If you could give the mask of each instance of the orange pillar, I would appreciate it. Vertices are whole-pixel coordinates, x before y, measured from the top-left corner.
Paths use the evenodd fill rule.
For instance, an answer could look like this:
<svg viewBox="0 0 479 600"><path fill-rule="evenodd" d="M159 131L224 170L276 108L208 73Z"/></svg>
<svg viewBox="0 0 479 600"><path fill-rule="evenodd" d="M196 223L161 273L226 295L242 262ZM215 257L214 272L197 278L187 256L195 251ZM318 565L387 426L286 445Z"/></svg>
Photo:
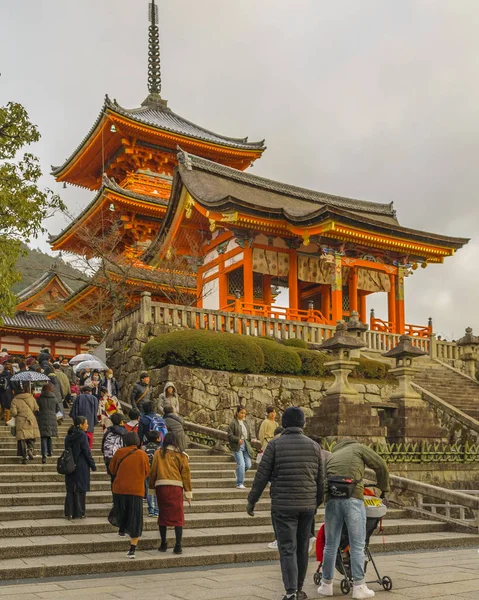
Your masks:
<svg viewBox="0 0 479 600"><path fill-rule="evenodd" d="M362 292L359 292L359 318L362 323L367 323L367 295L364 291L360 291Z"/></svg>
<svg viewBox="0 0 479 600"><path fill-rule="evenodd" d="M357 269L354 267L352 267L350 272L349 283L349 299L350 311L358 311L358 278Z"/></svg>
<svg viewBox="0 0 479 600"><path fill-rule="evenodd" d="M203 306L203 269L199 269L197 274L196 287L196 307L198 308L202 308Z"/></svg>
<svg viewBox="0 0 479 600"><path fill-rule="evenodd" d="M289 300L289 308L294 310L298 310L298 281L297 258L297 254L296 250L292 250L290 254L290 261L288 278Z"/></svg>
<svg viewBox="0 0 479 600"><path fill-rule="evenodd" d="M331 266L332 281L331 290L332 321L332 325L336 325L337 321L341 321L343 316L342 299L342 259L339 254L334 256L334 262Z"/></svg>
<svg viewBox="0 0 479 600"><path fill-rule="evenodd" d="M397 310L396 301L396 274L389 274L390 285L390 289L388 293L388 320L390 324L392 334L393 333L397 333L397 319L396 308Z"/></svg>
<svg viewBox="0 0 479 600"><path fill-rule="evenodd" d="M253 301L254 301L253 294L253 275L252 252L252 248L247 246L248 241L246 241L244 249L244 260L243 264L244 276L244 303L248 305L247 309L252 309Z"/></svg>
<svg viewBox="0 0 479 600"><path fill-rule="evenodd" d="M271 283L272 277L271 275L264 275L263 278L263 301L265 305L270 307L272 303Z"/></svg>
<svg viewBox="0 0 479 600"><path fill-rule="evenodd" d="M404 267L398 267L398 273L396 279L396 333L401 334L405 334L405 317L404 294Z"/></svg>
<svg viewBox="0 0 479 600"><path fill-rule="evenodd" d="M330 322L331 308L331 287L328 285L321 285L321 312L328 322Z"/></svg>

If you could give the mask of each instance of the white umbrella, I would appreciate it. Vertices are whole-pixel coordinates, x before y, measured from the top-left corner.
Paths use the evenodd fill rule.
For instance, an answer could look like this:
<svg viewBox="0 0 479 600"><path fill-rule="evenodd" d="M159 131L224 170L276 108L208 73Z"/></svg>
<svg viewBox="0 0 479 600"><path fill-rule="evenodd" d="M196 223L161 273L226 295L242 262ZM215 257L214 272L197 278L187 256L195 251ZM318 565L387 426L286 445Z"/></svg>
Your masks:
<svg viewBox="0 0 479 600"><path fill-rule="evenodd" d="M97 360L99 359L95 356L91 354L87 353L82 353L73 357L69 362L70 365L76 365L84 361Z"/></svg>
<svg viewBox="0 0 479 600"><path fill-rule="evenodd" d="M101 371L109 369L105 364L98 359L94 360L86 360L77 364L73 367L75 372L85 369L97 370Z"/></svg>

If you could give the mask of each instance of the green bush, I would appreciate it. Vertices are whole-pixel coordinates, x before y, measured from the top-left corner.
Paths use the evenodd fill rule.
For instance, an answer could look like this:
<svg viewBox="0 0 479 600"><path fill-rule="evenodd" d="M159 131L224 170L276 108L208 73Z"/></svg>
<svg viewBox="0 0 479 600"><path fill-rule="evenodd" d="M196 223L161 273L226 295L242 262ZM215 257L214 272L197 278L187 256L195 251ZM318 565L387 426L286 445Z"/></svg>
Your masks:
<svg viewBox="0 0 479 600"><path fill-rule="evenodd" d="M301 361L301 369L300 374L302 375L314 377L324 377L327 373L323 364L332 358L325 353L312 350L306 350L298 348L296 351Z"/></svg>
<svg viewBox="0 0 479 600"><path fill-rule="evenodd" d="M296 338L291 338L293 339L284 340L283 343L286 346L294 347L303 349L307 349L308 347L308 343L303 340Z"/></svg>
<svg viewBox="0 0 479 600"><path fill-rule="evenodd" d="M145 363L148 367L162 367L169 364L197 367L218 370L257 373L262 371L264 366L264 358L262 350L255 342L253 338L226 333L220 333L198 330L183 330L164 334L148 342L142 350L142 356Z"/></svg>
<svg viewBox="0 0 479 600"><path fill-rule="evenodd" d="M268 373L287 374L298 374L301 369L301 361L296 350L286 347L281 344L274 344L267 340L260 338L252 338L264 354L264 372Z"/></svg>
<svg viewBox="0 0 479 600"><path fill-rule="evenodd" d="M376 379L385 379L388 373L389 369L389 365L381 362L370 359L365 358L361 358L358 365L351 374L353 378Z"/></svg>

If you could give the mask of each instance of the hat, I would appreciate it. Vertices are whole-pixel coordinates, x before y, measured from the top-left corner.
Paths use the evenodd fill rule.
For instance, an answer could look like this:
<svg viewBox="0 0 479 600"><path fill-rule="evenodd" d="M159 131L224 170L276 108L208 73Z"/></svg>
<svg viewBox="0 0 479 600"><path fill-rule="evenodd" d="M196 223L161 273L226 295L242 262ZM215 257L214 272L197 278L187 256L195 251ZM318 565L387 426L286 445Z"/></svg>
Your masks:
<svg viewBox="0 0 479 600"><path fill-rule="evenodd" d="M296 427L303 428L305 424L305 417L304 413L302 409L298 407L288 407L284 412L282 416L282 426L285 428L292 427Z"/></svg>

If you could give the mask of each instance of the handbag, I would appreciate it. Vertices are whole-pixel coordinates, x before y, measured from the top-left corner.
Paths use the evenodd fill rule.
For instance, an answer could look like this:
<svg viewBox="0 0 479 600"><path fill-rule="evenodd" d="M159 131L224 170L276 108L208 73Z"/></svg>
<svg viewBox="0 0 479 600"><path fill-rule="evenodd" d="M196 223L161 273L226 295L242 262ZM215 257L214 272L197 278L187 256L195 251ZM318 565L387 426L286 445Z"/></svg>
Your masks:
<svg viewBox="0 0 479 600"><path fill-rule="evenodd" d="M354 491L358 483L358 481L346 476L327 476L327 486L329 495L334 498L342 499L346 499L351 498Z"/></svg>
<svg viewBox="0 0 479 600"><path fill-rule="evenodd" d="M57 459L57 473L64 475L69 475L73 473L76 469L76 465L74 460L73 453L71 447L67 447Z"/></svg>
<svg viewBox="0 0 479 600"><path fill-rule="evenodd" d="M16 420L15 417L12 417L11 419L6 422L6 425L12 428L14 428L16 424Z"/></svg>

